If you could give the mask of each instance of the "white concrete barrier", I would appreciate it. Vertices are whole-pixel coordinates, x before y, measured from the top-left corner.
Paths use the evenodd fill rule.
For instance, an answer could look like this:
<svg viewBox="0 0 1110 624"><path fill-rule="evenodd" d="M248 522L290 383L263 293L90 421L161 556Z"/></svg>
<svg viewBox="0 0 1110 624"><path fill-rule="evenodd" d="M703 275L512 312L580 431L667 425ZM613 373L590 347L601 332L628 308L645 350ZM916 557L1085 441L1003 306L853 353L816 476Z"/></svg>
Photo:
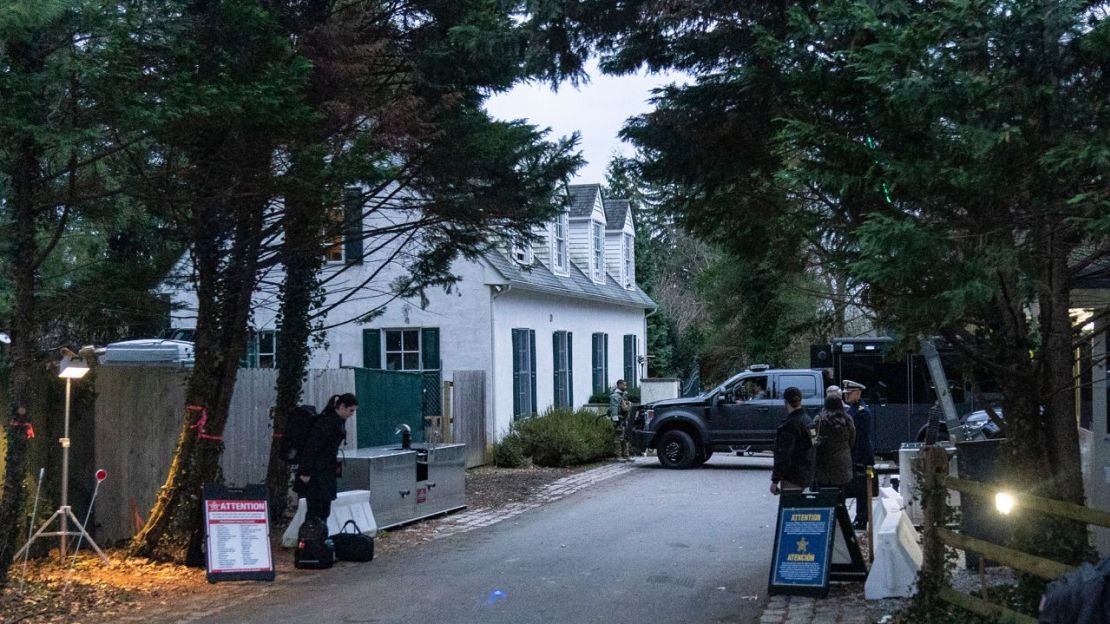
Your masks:
<svg viewBox="0 0 1110 624"><path fill-rule="evenodd" d="M353 519L362 533L372 537L376 536L378 528L372 512L368 490L353 490L338 493L337 499L332 502L331 512L327 522L329 535L337 534L347 521ZM297 512L284 533L282 539L282 546L291 548L296 546L298 530L305 519L307 511L305 498L299 498Z"/></svg>
<svg viewBox="0 0 1110 624"><path fill-rule="evenodd" d="M878 498L873 499L873 507L871 517L873 527L881 527L886 516L890 510L899 511L904 511L905 505L904 499L897 491L890 487L882 487Z"/></svg>
<svg viewBox="0 0 1110 624"><path fill-rule="evenodd" d="M865 599L872 600L891 597L909 597L915 594L917 574L922 564L922 552L920 547L918 534L907 514L903 512L893 499L884 498L885 516L875 536L874 553L874 561L865 584Z"/></svg>

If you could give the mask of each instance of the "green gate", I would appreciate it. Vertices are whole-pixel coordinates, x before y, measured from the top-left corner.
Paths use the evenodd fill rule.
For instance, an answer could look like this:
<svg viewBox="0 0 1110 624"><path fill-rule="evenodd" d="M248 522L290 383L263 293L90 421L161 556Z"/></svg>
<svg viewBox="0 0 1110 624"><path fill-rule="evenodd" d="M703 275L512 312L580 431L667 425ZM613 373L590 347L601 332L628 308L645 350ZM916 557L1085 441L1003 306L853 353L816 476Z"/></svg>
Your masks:
<svg viewBox="0 0 1110 624"><path fill-rule="evenodd" d="M423 381L421 373L355 368L356 395L359 401L359 407L356 414L357 434L357 447L362 448L374 446L400 445L401 435L394 434L399 424L408 424L412 430L412 439L415 443L424 441L424 426L422 414Z"/></svg>

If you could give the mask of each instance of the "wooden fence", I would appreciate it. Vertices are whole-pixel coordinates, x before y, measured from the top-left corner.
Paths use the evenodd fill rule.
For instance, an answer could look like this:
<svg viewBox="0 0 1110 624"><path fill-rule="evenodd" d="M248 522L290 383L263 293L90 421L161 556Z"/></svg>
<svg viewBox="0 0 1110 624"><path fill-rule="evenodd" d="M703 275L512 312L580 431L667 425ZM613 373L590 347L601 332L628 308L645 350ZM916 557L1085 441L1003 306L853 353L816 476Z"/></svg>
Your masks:
<svg viewBox="0 0 1110 624"><path fill-rule="evenodd" d="M136 512L145 517L166 477L177 438L181 431L187 371L155 368L121 368L101 367L96 370L95 441L95 466L108 470L109 478L101 488L96 505L96 538L107 543L129 538L133 534ZM276 399L276 371L272 369L241 369L238 373L224 436L225 449L221 458L221 467L226 483L234 485L264 482L273 430L268 412ZM309 370L301 400L322 409L330 395L354 391L354 372L350 369ZM357 439L356 422L351 418L348 422L348 439L351 445Z"/></svg>
<svg viewBox="0 0 1110 624"><path fill-rule="evenodd" d="M923 530L924 548L923 574L939 579L943 573L945 546L970 551L1020 571L1045 579L1054 579L1075 569L1075 567L952 531L944 525L947 514L947 493L949 489L976 496L985 501L994 500L998 487L948 475L949 459L946 451L938 447L926 447L923 452L924 469L923 474L924 497L923 502L925 514ZM1022 494L1017 503L1019 507L1092 525L1110 528L1110 513L1071 503ZM996 618L1001 622L1017 624L1037 624L1037 619L986 600L986 596L978 597L960 592L950 587L938 586L936 590L941 600L983 616ZM929 587L922 587L921 591L929 591Z"/></svg>
<svg viewBox="0 0 1110 624"><path fill-rule="evenodd" d="M466 468L487 464L486 458L488 440L487 435L489 428L486 422L485 371L454 371L453 375L451 416L454 442L466 443Z"/></svg>

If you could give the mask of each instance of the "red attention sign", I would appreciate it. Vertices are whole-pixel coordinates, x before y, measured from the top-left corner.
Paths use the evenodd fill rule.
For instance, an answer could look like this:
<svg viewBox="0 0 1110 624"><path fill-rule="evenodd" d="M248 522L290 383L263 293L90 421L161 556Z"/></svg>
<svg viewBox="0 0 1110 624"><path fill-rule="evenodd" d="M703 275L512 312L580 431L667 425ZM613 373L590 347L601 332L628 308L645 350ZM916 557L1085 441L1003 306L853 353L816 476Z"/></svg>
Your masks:
<svg viewBox="0 0 1110 624"><path fill-rule="evenodd" d="M205 500L205 516L207 528L207 549L208 569L210 574L229 574L273 571L273 567L269 536L267 500Z"/></svg>

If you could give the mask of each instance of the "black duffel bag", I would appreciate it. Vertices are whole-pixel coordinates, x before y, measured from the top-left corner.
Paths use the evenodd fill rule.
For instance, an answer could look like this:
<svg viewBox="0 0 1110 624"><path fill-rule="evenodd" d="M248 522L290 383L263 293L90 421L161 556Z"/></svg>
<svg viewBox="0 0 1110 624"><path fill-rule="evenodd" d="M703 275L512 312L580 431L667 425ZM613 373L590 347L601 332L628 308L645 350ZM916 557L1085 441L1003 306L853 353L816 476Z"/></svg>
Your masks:
<svg viewBox="0 0 1110 624"><path fill-rule="evenodd" d="M371 561L374 556L374 541L372 537L363 534L355 521L352 519L345 522L339 533L335 534L330 537L334 544L336 556L339 560L359 562ZM347 526L353 527L353 532L347 532Z"/></svg>

